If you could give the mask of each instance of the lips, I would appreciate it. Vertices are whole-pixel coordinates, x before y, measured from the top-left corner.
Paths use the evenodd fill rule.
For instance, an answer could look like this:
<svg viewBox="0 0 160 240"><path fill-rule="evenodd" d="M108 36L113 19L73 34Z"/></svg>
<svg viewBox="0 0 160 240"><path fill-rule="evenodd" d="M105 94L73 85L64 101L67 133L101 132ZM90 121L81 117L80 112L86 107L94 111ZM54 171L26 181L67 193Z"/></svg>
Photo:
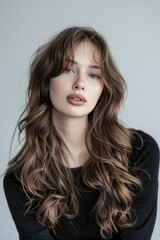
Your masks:
<svg viewBox="0 0 160 240"><path fill-rule="evenodd" d="M82 94L71 94L67 96L67 99L73 99L79 101L87 102L86 101L86 100ZM78 99L79 99L80 100L78 100Z"/></svg>

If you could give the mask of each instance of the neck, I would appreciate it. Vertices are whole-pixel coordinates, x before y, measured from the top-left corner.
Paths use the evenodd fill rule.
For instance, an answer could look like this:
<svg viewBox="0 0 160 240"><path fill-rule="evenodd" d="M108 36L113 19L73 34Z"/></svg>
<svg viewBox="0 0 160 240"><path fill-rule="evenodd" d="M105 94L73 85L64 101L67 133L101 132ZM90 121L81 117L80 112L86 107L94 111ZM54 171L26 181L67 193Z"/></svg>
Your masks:
<svg viewBox="0 0 160 240"><path fill-rule="evenodd" d="M53 122L60 136L63 140L66 146L62 145L62 148L69 162L69 166L71 167L75 167L83 165L87 160L89 158L89 154L87 148L86 149L85 138L86 132L88 125L88 117L72 117L66 116L62 117L58 117L58 114L53 112L52 116ZM88 144L90 144L90 139L88 140L87 138ZM64 164L65 166L65 161Z"/></svg>
<svg viewBox="0 0 160 240"><path fill-rule="evenodd" d="M53 121L53 122L58 132L67 146L71 152L75 152L85 147L85 136L88 125L88 120L87 116L77 117L73 117L67 116L59 117L57 113L57 111L55 115L53 111L52 117Z"/></svg>

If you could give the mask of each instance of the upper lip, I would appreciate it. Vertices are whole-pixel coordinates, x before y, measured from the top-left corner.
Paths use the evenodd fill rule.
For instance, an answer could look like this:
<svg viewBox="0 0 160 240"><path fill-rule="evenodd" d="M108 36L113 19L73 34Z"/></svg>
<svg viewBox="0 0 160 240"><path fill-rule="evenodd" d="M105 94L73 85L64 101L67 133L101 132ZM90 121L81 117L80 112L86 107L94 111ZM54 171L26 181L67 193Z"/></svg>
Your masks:
<svg viewBox="0 0 160 240"><path fill-rule="evenodd" d="M86 100L82 94L71 94L66 97L68 98L78 98L82 101L86 102Z"/></svg>

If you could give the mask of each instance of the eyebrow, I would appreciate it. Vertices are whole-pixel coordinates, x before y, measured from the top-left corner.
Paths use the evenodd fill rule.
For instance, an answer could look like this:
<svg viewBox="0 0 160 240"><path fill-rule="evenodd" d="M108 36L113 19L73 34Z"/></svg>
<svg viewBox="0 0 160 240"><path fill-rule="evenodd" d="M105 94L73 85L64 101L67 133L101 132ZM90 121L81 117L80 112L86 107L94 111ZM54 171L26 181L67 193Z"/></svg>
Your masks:
<svg viewBox="0 0 160 240"><path fill-rule="evenodd" d="M74 64L78 65L78 63L76 61L68 59L64 59L67 61ZM101 68L97 65L90 65L87 67L92 68L99 69Z"/></svg>

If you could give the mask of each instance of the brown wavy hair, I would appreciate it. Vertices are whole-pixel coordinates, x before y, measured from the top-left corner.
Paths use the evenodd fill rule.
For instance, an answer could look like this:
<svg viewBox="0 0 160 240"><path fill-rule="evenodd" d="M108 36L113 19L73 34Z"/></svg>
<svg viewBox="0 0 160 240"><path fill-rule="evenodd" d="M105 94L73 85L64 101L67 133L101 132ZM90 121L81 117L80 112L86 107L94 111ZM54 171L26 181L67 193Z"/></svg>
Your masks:
<svg viewBox="0 0 160 240"><path fill-rule="evenodd" d="M73 176L69 167L64 166L62 159L65 159L67 166L68 162L67 158L61 147L63 141L55 127L52 120L52 105L49 94L49 85L50 79L59 75L64 71L64 58L68 55L74 57L73 46L78 43L86 41L91 43L100 52L100 66L104 80L104 87L100 98L92 112L88 116L88 127L86 133L85 140L86 146L90 156L81 169L81 177L84 183L88 186L99 191L99 197L93 209L94 219L100 228L100 234L105 240L106 234L111 236L114 231L118 232L118 228L130 226L132 222L130 219L132 202L135 195L135 189L141 189L141 181L129 171L129 162L132 151L133 151L132 142L134 131L124 126L118 119L119 110L124 98L126 87L125 81L114 62L109 51L107 44L103 37L92 28L80 27L72 27L64 30L47 43L39 48L36 52L32 63L30 67L30 79L27 91L27 102L26 107L18 120L19 138L24 132L24 141L22 147L16 155L9 163L8 168L8 172L13 171L16 177L22 184L23 188L29 199L27 211L31 210L35 211L37 221L51 229L56 235L55 228L58 223L61 216L63 215L69 218L73 218L78 215L79 207L77 196L80 188L75 185ZM89 135L93 148L90 149L87 139Z"/></svg>

